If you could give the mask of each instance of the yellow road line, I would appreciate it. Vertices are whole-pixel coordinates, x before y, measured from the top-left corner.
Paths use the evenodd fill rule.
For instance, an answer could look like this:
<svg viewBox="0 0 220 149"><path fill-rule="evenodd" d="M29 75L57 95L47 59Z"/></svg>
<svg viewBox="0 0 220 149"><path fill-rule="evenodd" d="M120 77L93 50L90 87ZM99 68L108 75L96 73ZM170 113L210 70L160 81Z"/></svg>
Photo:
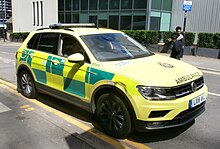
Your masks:
<svg viewBox="0 0 220 149"><path fill-rule="evenodd" d="M18 88L17 87L17 86L13 84L6 81L0 79L0 83L7 85L13 88L14 89Z"/></svg>
<svg viewBox="0 0 220 149"><path fill-rule="evenodd" d="M91 123L91 127L88 126L77 120L76 120L68 115L50 107L40 102L35 99L29 99L23 96L15 91L16 87L15 85L0 79L0 83L4 83L2 84L0 84L0 86L8 90L14 94L24 98L25 99L43 108L49 112L54 114L54 115L58 116L68 122L91 134L104 141L108 143L114 147L114 148L119 149L123 148L127 149L131 148L127 145L130 145L136 148L145 149L149 149L151 148L143 144L131 141L126 139L121 141L118 141L98 131L94 131ZM9 87L13 87L14 89L9 88ZM123 147L122 145L123 143Z"/></svg>
<svg viewBox="0 0 220 149"><path fill-rule="evenodd" d="M124 141L130 144L131 144L137 148L144 149L153 149L141 143L139 143L126 139Z"/></svg>

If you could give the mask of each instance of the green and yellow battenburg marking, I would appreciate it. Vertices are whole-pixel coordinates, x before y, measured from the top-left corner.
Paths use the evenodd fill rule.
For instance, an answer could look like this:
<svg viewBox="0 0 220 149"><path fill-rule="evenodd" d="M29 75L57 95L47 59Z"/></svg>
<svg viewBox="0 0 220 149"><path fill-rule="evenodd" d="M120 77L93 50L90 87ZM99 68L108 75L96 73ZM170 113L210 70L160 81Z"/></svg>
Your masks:
<svg viewBox="0 0 220 149"><path fill-rule="evenodd" d="M102 80L112 80L115 74L101 70L84 65L80 65L79 63L71 63L66 60L66 59L59 56L53 55L49 55L48 57L48 53L39 52L35 52L32 50L25 50L27 49L23 50L20 59L20 61L24 61L29 64L33 71L37 82L50 86L52 86L56 89L70 93L78 96L84 98L87 96L86 94L91 86L98 82ZM33 55L32 57L28 55Z"/></svg>

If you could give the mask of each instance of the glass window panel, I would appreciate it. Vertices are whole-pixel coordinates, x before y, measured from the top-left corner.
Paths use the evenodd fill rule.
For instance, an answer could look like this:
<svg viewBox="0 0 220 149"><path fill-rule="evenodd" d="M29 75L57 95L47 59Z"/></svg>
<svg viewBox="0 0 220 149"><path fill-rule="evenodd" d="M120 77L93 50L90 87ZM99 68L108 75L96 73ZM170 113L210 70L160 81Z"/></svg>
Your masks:
<svg viewBox="0 0 220 149"><path fill-rule="evenodd" d="M151 16L154 17L160 17L160 12L151 12Z"/></svg>
<svg viewBox="0 0 220 149"><path fill-rule="evenodd" d="M79 22L82 23L88 23L88 14L86 13L81 13L79 17Z"/></svg>
<svg viewBox="0 0 220 149"><path fill-rule="evenodd" d="M100 12L99 15L99 19L106 20L108 19L108 13L106 12Z"/></svg>
<svg viewBox="0 0 220 149"><path fill-rule="evenodd" d="M79 0L73 0L73 6L74 10L79 10Z"/></svg>
<svg viewBox="0 0 220 149"><path fill-rule="evenodd" d="M81 0L81 10L88 10L88 0Z"/></svg>
<svg viewBox="0 0 220 149"><path fill-rule="evenodd" d="M58 22L60 23L64 23L64 13L59 13L58 18Z"/></svg>
<svg viewBox="0 0 220 149"><path fill-rule="evenodd" d="M120 17L121 19L120 29L123 30L123 29L126 30L131 30L131 16L122 16Z"/></svg>
<svg viewBox="0 0 220 149"><path fill-rule="evenodd" d="M41 36L40 41L38 45L38 48L36 48L40 51L46 52L54 54L57 54L57 46L59 34L53 33L43 33Z"/></svg>
<svg viewBox="0 0 220 149"><path fill-rule="evenodd" d="M73 19L73 23L79 23L79 14L74 14L72 15Z"/></svg>
<svg viewBox="0 0 220 149"><path fill-rule="evenodd" d="M163 0L162 10L171 11L172 11L172 0Z"/></svg>
<svg viewBox="0 0 220 149"><path fill-rule="evenodd" d="M145 16L134 16L133 19L133 30L145 30L146 18Z"/></svg>
<svg viewBox="0 0 220 149"><path fill-rule="evenodd" d="M108 0L100 0L99 3L99 9L102 10L107 10L108 8Z"/></svg>
<svg viewBox="0 0 220 149"><path fill-rule="evenodd" d="M159 17L150 17L150 30L160 30L160 22L161 18Z"/></svg>
<svg viewBox="0 0 220 149"><path fill-rule="evenodd" d="M154 9L161 10L162 0L152 0L151 7L151 9Z"/></svg>
<svg viewBox="0 0 220 149"><path fill-rule="evenodd" d="M146 10L135 10L137 11L133 11L133 15L140 16L146 16Z"/></svg>
<svg viewBox="0 0 220 149"><path fill-rule="evenodd" d="M134 9L146 9L147 4L147 0L134 0Z"/></svg>
<svg viewBox="0 0 220 149"><path fill-rule="evenodd" d="M132 0L122 0L121 3L121 9L131 9L132 7Z"/></svg>
<svg viewBox="0 0 220 149"><path fill-rule="evenodd" d="M162 13L161 18L160 32L161 31L169 31L170 25L170 20L171 14L169 13Z"/></svg>
<svg viewBox="0 0 220 149"><path fill-rule="evenodd" d="M97 16L89 16L89 23L93 23L97 24Z"/></svg>
<svg viewBox="0 0 220 149"><path fill-rule="evenodd" d="M92 10L97 10L97 0L90 0L89 3L89 9Z"/></svg>
<svg viewBox="0 0 220 149"><path fill-rule="evenodd" d="M58 0L58 10L60 11L64 11L64 0Z"/></svg>
<svg viewBox="0 0 220 149"><path fill-rule="evenodd" d="M132 16L132 11L122 11L119 13L123 16Z"/></svg>
<svg viewBox="0 0 220 149"><path fill-rule="evenodd" d="M99 20L99 27L107 27L107 20Z"/></svg>
<svg viewBox="0 0 220 149"><path fill-rule="evenodd" d="M65 16L65 23L71 23L71 14L70 13L66 13Z"/></svg>
<svg viewBox="0 0 220 149"><path fill-rule="evenodd" d="M110 5L109 8L112 9L119 9L119 2L121 1L117 0L108 0L110 1Z"/></svg>
<svg viewBox="0 0 220 149"><path fill-rule="evenodd" d="M72 3L71 5L71 0L65 0L65 11L71 11Z"/></svg>
<svg viewBox="0 0 220 149"><path fill-rule="evenodd" d="M119 22L119 16L109 16L109 28L116 29L116 30L120 28L118 28Z"/></svg>

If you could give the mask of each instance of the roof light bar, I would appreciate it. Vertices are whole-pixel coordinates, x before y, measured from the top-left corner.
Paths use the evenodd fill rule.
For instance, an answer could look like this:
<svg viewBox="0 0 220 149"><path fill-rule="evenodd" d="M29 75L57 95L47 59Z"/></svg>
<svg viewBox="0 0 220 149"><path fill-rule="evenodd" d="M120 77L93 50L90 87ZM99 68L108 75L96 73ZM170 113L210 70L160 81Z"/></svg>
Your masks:
<svg viewBox="0 0 220 149"><path fill-rule="evenodd" d="M49 25L49 28L52 29L58 29L67 28L82 27L95 27L95 24L93 23L74 23L72 24L53 24Z"/></svg>

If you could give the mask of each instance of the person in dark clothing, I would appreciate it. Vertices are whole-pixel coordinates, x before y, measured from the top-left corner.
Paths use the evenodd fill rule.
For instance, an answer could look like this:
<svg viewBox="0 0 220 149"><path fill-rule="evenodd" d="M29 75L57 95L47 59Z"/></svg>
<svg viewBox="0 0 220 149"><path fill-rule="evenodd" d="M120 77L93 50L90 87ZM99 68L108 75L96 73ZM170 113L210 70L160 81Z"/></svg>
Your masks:
<svg viewBox="0 0 220 149"><path fill-rule="evenodd" d="M171 39L173 43L172 42L172 46L171 50L172 50L170 57L173 58L180 60L183 56L183 39L184 37L181 31L181 27L179 26L177 26L176 29L176 35L171 37L173 38Z"/></svg>

